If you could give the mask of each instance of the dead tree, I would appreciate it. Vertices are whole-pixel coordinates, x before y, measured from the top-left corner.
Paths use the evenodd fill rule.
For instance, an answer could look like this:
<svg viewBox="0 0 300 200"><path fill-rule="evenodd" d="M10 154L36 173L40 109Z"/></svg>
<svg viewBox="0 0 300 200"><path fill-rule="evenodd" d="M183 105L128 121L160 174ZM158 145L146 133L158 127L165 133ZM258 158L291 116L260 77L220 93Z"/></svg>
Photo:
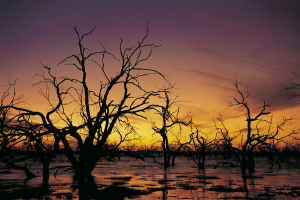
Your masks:
<svg viewBox="0 0 300 200"><path fill-rule="evenodd" d="M22 133L22 134L26 140L23 143L23 148L25 148L29 151L34 152L34 158L38 159L42 163L43 169L42 173L43 175L43 187L48 187L50 172L50 165L53 160L57 155L59 151L59 146L60 138L54 138L52 133L44 129L43 125L34 123L30 120L30 116L21 116L16 120L19 124L17 128L18 132Z"/></svg>
<svg viewBox="0 0 300 200"><path fill-rule="evenodd" d="M50 169L50 164L56 155L59 148L59 138L52 138L53 134L44 128L43 124L35 123L34 115L29 114L25 112L21 109L20 112L12 112L17 105L21 103L22 96L17 96L15 89L16 82L12 82L14 83L10 83L8 88L3 94L1 100L1 135L0 139L1 143L1 151L3 155L8 155L11 150L19 149L29 156L26 156L29 158L34 158L39 160L43 165L43 185L46 186L48 185ZM28 178L37 177L27 168L26 159L23 167L15 164L15 162L19 160L10 159L4 156L0 159L8 165L14 168L19 170L23 170ZM9 101L8 101L7 97L11 97Z"/></svg>
<svg viewBox="0 0 300 200"><path fill-rule="evenodd" d="M260 112L253 117L252 117L250 108L247 101L246 101L249 97L249 93L247 92L245 96L240 90L237 82L236 81L235 86L239 95L239 99L235 97L234 98L235 104L231 105L232 106L240 106L246 110L245 112L247 124L247 129L245 141L243 137L241 143L241 159L240 159L242 171L244 171L248 169L253 172L255 165L253 154L253 147L255 146L251 145L255 142L264 142L260 140L260 136L256 137L256 135L252 130L252 126L253 122L259 121L261 117L265 115L269 115L271 113L265 111L266 109L269 105L265 104L265 101L262 108Z"/></svg>
<svg viewBox="0 0 300 200"><path fill-rule="evenodd" d="M269 107L264 101L261 111L253 117L251 110L247 101L249 97L249 93L243 94L239 88L238 84L236 81L235 86L239 95L239 98L234 97L235 104L230 105L233 106L240 106L244 109L246 117L247 126L246 137L242 134L241 137L241 158L239 158L241 165L242 171L245 172L247 168L248 170L253 171L255 167L253 152L258 145L268 145L274 140L281 140L295 133L289 133L279 137L279 133L282 129L282 127L292 120L292 118L288 119L285 117L281 123L277 124L275 131L272 131L270 127L267 131L259 127L260 123L265 122L270 125L272 121L265 120L261 117L271 114L268 111L267 113L266 108Z"/></svg>
<svg viewBox="0 0 300 200"><path fill-rule="evenodd" d="M179 127L179 131L175 132L172 132L172 134L175 138L176 139L172 141L170 147L172 156L171 162L171 166L174 167L175 165L175 161L176 157L180 154L180 152L184 151L188 151L189 150L188 147L191 143L192 142L192 138L190 136L187 140L184 136L183 138L183 132L182 127ZM190 122L191 124L191 121Z"/></svg>
<svg viewBox="0 0 300 200"><path fill-rule="evenodd" d="M110 161L114 160L116 157L119 159L123 156L133 157L132 158L144 160L143 156L135 152L132 146L128 147L128 144L135 142L141 141L141 137L136 130L134 126L134 123L129 121L129 119L125 118L124 120L120 121L119 122L114 128L112 132L112 134L114 134L118 140L115 140L111 141L108 139L107 143L107 147L108 151L105 151L103 157L106 160ZM124 148L125 143L126 144L128 148Z"/></svg>
<svg viewBox="0 0 300 200"><path fill-rule="evenodd" d="M164 159L163 160L163 164L165 169L169 167L170 167L171 159L173 155L173 153L170 147L169 135L171 131L171 129L174 129L176 125L179 129L181 125L188 126L190 122L187 120L182 120L179 118L179 114L180 110L178 106L174 111L173 108L177 102L176 98L172 100L170 97L170 90L165 90L164 93L164 105L158 106L160 107L154 110L156 110L156 114L161 117L161 123L159 126L158 123L152 122L152 129L161 136L162 139L161 144Z"/></svg>
<svg viewBox="0 0 300 200"><path fill-rule="evenodd" d="M226 159L230 158L234 155L232 154L236 154L238 151L237 147L234 146L234 140L241 134L238 134L230 135L228 129L227 129L221 116L215 120L214 121L216 133L218 135L218 139L216 140L216 144L215 144L219 150L220 151L221 151L223 158ZM217 125L217 122L218 120L221 125L221 127Z"/></svg>
<svg viewBox="0 0 300 200"><path fill-rule="evenodd" d="M90 52L84 45L83 42L94 30L84 34L79 33L77 27L73 27L77 37L78 52L67 57L57 65L61 68L64 63L66 67L70 67L67 74L59 76L56 72L53 72L53 68L43 65L44 71L36 75L41 78L37 85L41 88L39 92L44 96L50 105L50 109L45 113L30 110L25 108L12 105L7 107L19 112L19 117L28 116L37 118L38 123L43 126L43 130L50 134L56 139L62 143L63 150L74 170L76 176L80 180L84 181L85 177L90 175L100 159L103 157L107 143L117 124L120 124L130 116L146 118L145 113L149 110L157 108L155 99L159 97L162 91L156 89L152 90L143 85L141 81L144 77L157 75L164 80L164 75L153 69L143 67L140 65L151 57L153 48L159 47L153 44L149 44L145 42L148 37L148 25L145 36L134 46L123 48L123 41L121 38L119 49L119 56L116 56L106 50L106 48L102 45L103 50ZM118 67L108 70L106 61L108 55ZM92 75L98 75L99 85L89 80ZM79 157L75 154L79 151ZM115 73L110 71L116 69Z"/></svg>
<svg viewBox="0 0 300 200"><path fill-rule="evenodd" d="M18 150L23 144L25 140L24 138L24 134L18 131L18 124L15 119L9 116L14 115L10 112L12 111L11 107L20 104L22 101L23 96L18 96L16 92L16 81L11 82L9 79L9 82L5 89L2 93L0 99L0 161L13 168L17 170L21 170L25 173L27 178L32 178L36 177L28 168L25 161L24 166L15 163L21 159L15 159L13 155L12 155L14 150Z"/></svg>
<svg viewBox="0 0 300 200"><path fill-rule="evenodd" d="M192 127L191 125L191 132L190 136L191 140L191 145L190 149L189 158L190 159L195 163L197 164L198 168L198 169L205 170L206 156L207 152L210 148L211 147L216 144L217 140L217 134L215 134L215 136L211 138L206 134L197 128L196 128L195 132Z"/></svg>

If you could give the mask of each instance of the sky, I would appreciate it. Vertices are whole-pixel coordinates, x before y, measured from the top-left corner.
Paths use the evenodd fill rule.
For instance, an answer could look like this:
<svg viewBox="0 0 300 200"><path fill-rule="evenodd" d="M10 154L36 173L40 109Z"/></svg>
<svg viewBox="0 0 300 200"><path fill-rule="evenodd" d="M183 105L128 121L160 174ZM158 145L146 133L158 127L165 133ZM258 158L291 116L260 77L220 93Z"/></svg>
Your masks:
<svg viewBox="0 0 300 200"><path fill-rule="evenodd" d="M296 116L291 129L296 129L299 122L297 115L300 109L296 105L300 99L288 99L282 89L289 85L290 81L297 80L291 72L300 73L300 2L289 0L284 1L236 0L198 0L160 0L106 0L102 1L90 0L85 1L71 0L60 1L56 0L48 1L37 1L5 0L0 2L0 84L6 84L9 78L18 79L17 92L25 95L26 106L32 109L44 108L46 103L37 92L38 88L32 86L37 80L33 75L42 69L40 62L49 66L55 66L66 57L72 53L76 52L76 35L72 27L76 25L79 31L88 32L95 26L95 31L88 38L86 42L88 48L95 51L101 49L100 41L110 51L117 54L121 37L124 41L124 45L134 45L145 35L146 27L149 21L149 36L146 41L162 46L154 49L152 57L148 60L147 65L167 75L169 80L177 85L173 95L182 100L181 105L183 115L190 113L198 127L208 128L213 126L213 118L217 118L221 114L228 125L237 130L245 127L244 113L236 108L228 108L228 106L238 94L234 86L235 81L241 82L240 88L245 92L247 87L252 97L249 102L253 109L254 115L262 106L264 101L271 106L267 109L278 118ZM161 83L154 78L148 82L155 84ZM93 80L97 81L97 77L90 77Z"/></svg>

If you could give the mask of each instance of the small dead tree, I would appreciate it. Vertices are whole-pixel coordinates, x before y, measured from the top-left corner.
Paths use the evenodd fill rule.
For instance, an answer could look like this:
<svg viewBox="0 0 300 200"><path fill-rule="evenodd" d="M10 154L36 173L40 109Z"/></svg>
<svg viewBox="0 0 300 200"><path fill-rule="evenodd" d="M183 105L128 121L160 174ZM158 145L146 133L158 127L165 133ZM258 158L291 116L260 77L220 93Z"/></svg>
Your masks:
<svg viewBox="0 0 300 200"><path fill-rule="evenodd" d="M14 158L13 151L20 149L26 140L23 133L18 131L19 127L18 123L15 118L12 117L13 115L11 107L20 104L22 101L23 96L18 96L16 92L16 81L11 82L9 78L9 84L5 85L5 89L2 93L0 99L0 161L13 168L17 170L21 170L25 173L27 178L32 178L36 177L27 167L26 161L23 167L15 162L28 159L26 158L20 159Z"/></svg>
<svg viewBox="0 0 300 200"><path fill-rule="evenodd" d="M37 124L32 121L29 116L20 115L17 120L19 124L17 131L22 133L26 139L23 144L23 148L27 149L27 151L34 152L34 158L38 159L42 163L43 167L43 172L42 170L43 178L43 186L48 187L50 172L50 165L53 160L57 155L59 151L59 146L60 138L53 138L53 134L44 129L43 124Z"/></svg>
<svg viewBox="0 0 300 200"><path fill-rule="evenodd" d="M229 134L229 131L225 125L222 117L221 115L215 120L214 118L215 129L217 133L216 134L218 135L218 139L216 140L216 144L215 144L219 151L223 152L222 153L223 158L226 159L230 158L234 155L239 152L239 150L238 148L234 146L234 141L239 135L240 137L241 132L238 134ZM218 126L218 121L221 125L222 126Z"/></svg>
<svg viewBox="0 0 300 200"><path fill-rule="evenodd" d="M189 157L193 162L197 164L198 168L198 169L205 170L206 156L207 152L209 149L211 147L216 144L217 140L217 133L215 133L215 136L211 138L206 134L202 131L197 128L196 129L194 132L192 125L191 127L191 132L190 136L191 140L191 145L190 150Z"/></svg>
<svg viewBox="0 0 300 200"><path fill-rule="evenodd" d="M289 138L291 136L295 136L299 134L298 131L294 131L287 133L283 133L285 132L284 127L291 124L291 122L293 119L293 117L289 118L282 117L281 121L277 123L274 125L273 119L273 115L268 123L270 124L269 125L266 131L264 131L264 136L260 138L262 142L254 144L254 148L260 145L260 148L263 148L268 150L269 154L269 158L272 164L272 167L275 163L279 164L279 160L274 160L274 156L279 153L280 145L285 144L287 144L286 143L285 139ZM264 130L259 130L257 127L257 132L258 134Z"/></svg>
<svg viewBox="0 0 300 200"><path fill-rule="evenodd" d="M1 143L1 149L2 155L9 155L10 151L15 149L19 149L30 158L38 159L43 165L43 185L48 186L49 177L50 171L50 164L56 155L59 148L59 138L52 138L52 134L44 128L43 124L35 123L34 115L29 115L24 112L12 112L16 106L22 102L21 100L23 96L17 96L15 88L16 82L15 80L13 83L9 83L8 89L3 93L1 100L1 113L0 111L1 119L1 135L0 139ZM19 170L23 170L29 179L37 176L31 173L27 167L26 163L26 159L22 159L25 163L25 167L21 166L15 164L16 161L20 161L19 159L15 159L11 160L4 156L0 159L8 165L14 168ZM5 100L10 97L9 101Z"/></svg>
<svg viewBox="0 0 300 200"><path fill-rule="evenodd" d="M183 137L183 131L181 125L179 128L179 131L175 132L172 132L173 137L175 137L175 140L172 141L170 147L172 156L171 162L171 166L174 167L175 165L175 161L176 157L181 153L179 152L185 151L189 151L188 147L191 143L192 139L190 136L188 139L185 137Z"/></svg>
<svg viewBox="0 0 300 200"><path fill-rule="evenodd" d="M152 129L161 136L162 140L161 142L161 146L163 151L163 158L164 156L163 164L165 169L169 167L170 167L171 159L173 155L174 152L171 150L170 146L169 135L171 131L171 130L175 128L175 126L178 126L179 130L181 125L188 126L190 122L189 121L184 119L182 121L179 117L180 108L178 106L174 111L173 108L178 101L176 101L176 98L172 100L170 97L170 90L164 90L164 105L160 106L156 109L156 114L160 116L161 118L161 125L157 125L157 123L153 122L152 123Z"/></svg>

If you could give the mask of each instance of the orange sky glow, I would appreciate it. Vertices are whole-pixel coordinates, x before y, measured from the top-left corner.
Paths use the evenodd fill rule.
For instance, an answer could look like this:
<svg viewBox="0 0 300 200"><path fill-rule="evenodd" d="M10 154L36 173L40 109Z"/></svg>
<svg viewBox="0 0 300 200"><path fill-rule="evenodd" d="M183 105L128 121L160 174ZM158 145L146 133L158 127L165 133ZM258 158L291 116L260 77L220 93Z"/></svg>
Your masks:
<svg viewBox="0 0 300 200"><path fill-rule="evenodd" d="M168 80L176 84L172 96L177 97L180 102L182 117L191 116L196 127L209 134L214 127L214 120L221 115L227 128L233 133L246 128L245 114L237 107L228 107L233 101L233 97L238 95L234 85L235 81L241 82L241 91L249 90L251 97L248 102L253 109L253 115L260 111L264 101L271 106L266 109L271 112L275 124L283 118L295 117L291 124L284 129L288 132L300 129L299 113L300 107L296 105L300 99L288 99L282 89L290 84L290 80L298 80L291 72L300 73L300 3L296 1L229 1L217 0L183 1L179 0L169 1L76 1L12 1L0 1L0 61L0 84L5 85L10 77L17 80L17 94L24 94L24 108L46 112L49 106L46 101L38 92L38 86L31 86L39 80L33 75L43 69L40 62L53 68L58 75L71 73L76 77L76 72L71 71L68 66L56 65L70 54L77 52L76 35L71 27L77 24L78 31L87 32L96 26L95 31L84 41L84 45L92 51L101 50L101 41L108 51L118 55L120 38L124 40L124 47L135 45L145 34L147 24L150 20L148 43L154 43L162 47L155 48L151 57L143 66L157 70L168 76ZM159 121L158 117L154 115L148 115L148 120L135 118L137 125L138 131L144 139L142 144L153 144L158 136L152 136L153 132L149 121ZM100 80L96 67L92 65L88 75L90 87L97 87ZM162 78L158 76L154 76L143 83L148 87L161 87L165 84ZM112 76L118 69L116 63L108 59L107 63L109 72ZM271 115L266 118L270 120ZM187 130L185 137L189 134Z"/></svg>

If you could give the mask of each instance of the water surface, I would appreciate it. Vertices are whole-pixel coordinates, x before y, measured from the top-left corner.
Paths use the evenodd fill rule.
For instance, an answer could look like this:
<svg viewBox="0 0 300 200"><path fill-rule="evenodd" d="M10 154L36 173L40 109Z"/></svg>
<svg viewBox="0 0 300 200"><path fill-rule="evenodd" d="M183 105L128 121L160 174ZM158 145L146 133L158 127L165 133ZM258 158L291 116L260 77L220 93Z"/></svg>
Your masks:
<svg viewBox="0 0 300 200"><path fill-rule="evenodd" d="M176 161L176 166L165 170L162 166L155 163L150 159L146 159L146 161L136 160L132 158L124 157L113 162L104 161L100 162L93 172L93 177L89 178L87 187L82 197L89 199L141 199L145 200L160 199L251 199L296 199L300 198L300 163L293 159L288 163L281 163L270 168L271 164L266 158L256 158L256 168L254 172L248 172L243 177L237 162L230 160L223 160L220 158L210 158L207 162L207 166L205 170L199 170L193 162L188 160L184 157L178 157ZM68 164L63 157L57 160L60 160L51 164L51 169L60 166L64 166L65 168L51 170L49 185L49 190L45 191L41 190L42 177L41 164L33 161L27 162L27 166L40 177L27 180L23 172L6 168L2 163L0 166L0 183L2 195L11 194L6 197L11 198L13 194L20 193L16 197L22 197L25 191L30 199L74 199L79 198L79 189L77 180L73 178L73 172L68 168Z"/></svg>

